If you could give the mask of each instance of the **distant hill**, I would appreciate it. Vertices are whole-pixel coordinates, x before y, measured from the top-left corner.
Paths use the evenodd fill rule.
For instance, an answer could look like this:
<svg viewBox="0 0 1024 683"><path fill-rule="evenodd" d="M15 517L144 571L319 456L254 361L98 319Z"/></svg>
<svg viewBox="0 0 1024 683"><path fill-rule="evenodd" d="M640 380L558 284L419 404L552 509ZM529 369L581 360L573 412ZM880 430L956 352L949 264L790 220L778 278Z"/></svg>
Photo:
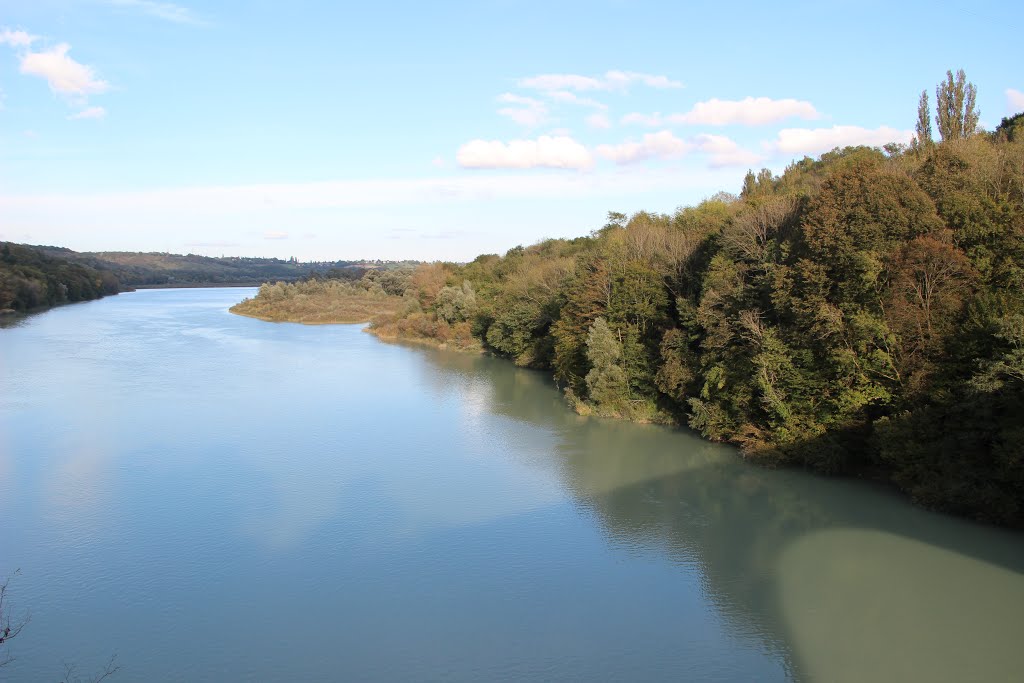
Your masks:
<svg viewBox="0 0 1024 683"><path fill-rule="evenodd" d="M296 281L316 275L357 280L368 268L385 269L413 264L387 261L344 260L323 262L302 262L292 259L233 257L210 257L192 254L182 255L157 252L75 252L65 248L44 246L36 248L47 254L96 268L112 271L125 287L229 285L258 285L268 281Z"/></svg>
<svg viewBox="0 0 1024 683"><path fill-rule="evenodd" d="M67 248L54 246L39 246L0 242L0 311L24 311L66 303L94 299L109 294L141 287L256 286L266 282L294 282L314 277L336 279L358 280L369 270L388 270L418 263L371 260L304 262L291 259L232 257L209 257L192 254L182 255L154 252L76 252Z"/></svg>

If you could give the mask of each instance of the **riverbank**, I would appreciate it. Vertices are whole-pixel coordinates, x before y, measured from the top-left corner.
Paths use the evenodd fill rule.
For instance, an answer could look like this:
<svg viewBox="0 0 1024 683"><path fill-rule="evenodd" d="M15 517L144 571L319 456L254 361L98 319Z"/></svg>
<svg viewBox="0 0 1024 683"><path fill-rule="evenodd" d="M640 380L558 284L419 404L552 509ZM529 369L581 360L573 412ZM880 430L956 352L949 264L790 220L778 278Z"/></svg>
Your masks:
<svg viewBox="0 0 1024 683"><path fill-rule="evenodd" d="M215 281L199 282L148 284L142 284L134 285L131 289L194 289L217 288L236 288L259 287L267 281L265 280L251 280L247 281L217 282Z"/></svg>
<svg viewBox="0 0 1024 683"><path fill-rule="evenodd" d="M36 306L25 310L20 310L8 308L0 310L0 329L15 327L28 318L62 307L92 302L104 298L114 296L121 293L135 291L130 289L119 292L107 293L93 299L88 299L77 301L63 301L52 304Z"/></svg>
<svg viewBox="0 0 1024 683"><path fill-rule="evenodd" d="M452 343L434 338L419 336L415 336L392 332L382 327L375 327L372 321L364 331L387 343L409 343L441 350L449 350L472 354L481 354L485 352L483 346L474 340L468 343L458 342Z"/></svg>
<svg viewBox="0 0 1024 683"><path fill-rule="evenodd" d="M361 316L345 319L314 320L283 317L266 316L239 311L232 307L228 312L244 317L260 320L265 322L280 323L289 323L316 326L317 325L331 325L364 324L370 322L370 319Z"/></svg>

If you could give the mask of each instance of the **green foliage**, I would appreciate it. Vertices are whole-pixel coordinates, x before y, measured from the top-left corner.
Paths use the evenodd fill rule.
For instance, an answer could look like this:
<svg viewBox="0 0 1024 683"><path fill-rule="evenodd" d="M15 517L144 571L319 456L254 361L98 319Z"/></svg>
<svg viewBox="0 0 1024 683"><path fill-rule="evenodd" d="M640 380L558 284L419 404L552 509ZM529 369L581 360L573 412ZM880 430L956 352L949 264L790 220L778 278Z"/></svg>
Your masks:
<svg viewBox="0 0 1024 683"><path fill-rule="evenodd" d="M998 349L991 357L981 361L978 372L972 377L970 384L976 391L992 393L1006 389L1008 383L1019 391L1024 385L1024 315L1014 314L997 320L993 336L998 342Z"/></svg>
<svg viewBox="0 0 1024 683"><path fill-rule="evenodd" d="M620 415L629 400L629 390L627 377L622 365L623 347L603 317L598 317L593 323L588 333L586 345L586 355L591 367L585 379L589 397L603 414Z"/></svg>
<svg viewBox="0 0 1024 683"><path fill-rule="evenodd" d="M61 304L90 300L120 291L121 283L111 271L93 268L52 255L43 249L4 242L0 248L0 311L24 311Z"/></svg>
<svg viewBox="0 0 1024 683"><path fill-rule="evenodd" d="M975 86L967 81L964 71L959 69L954 79L953 71L947 71L947 79L936 86L937 122L941 140L948 141L970 137L976 130L980 114L975 108L977 90Z"/></svg>
<svg viewBox="0 0 1024 683"><path fill-rule="evenodd" d="M439 291L435 305L435 309L439 318L450 324L471 320L477 310L477 305L475 293L469 280L463 282L461 287L445 286Z"/></svg>
<svg viewBox="0 0 1024 683"><path fill-rule="evenodd" d="M929 147L932 143L932 131L927 90L923 90L920 96L918 108L918 116L915 128L915 145L922 147Z"/></svg>
<svg viewBox="0 0 1024 683"><path fill-rule="evenodd" d="M1009 142L1013 142L1024 141L1024 111L1009 117L1004 117L996 129L995 134L1000 137Z"/></svg>

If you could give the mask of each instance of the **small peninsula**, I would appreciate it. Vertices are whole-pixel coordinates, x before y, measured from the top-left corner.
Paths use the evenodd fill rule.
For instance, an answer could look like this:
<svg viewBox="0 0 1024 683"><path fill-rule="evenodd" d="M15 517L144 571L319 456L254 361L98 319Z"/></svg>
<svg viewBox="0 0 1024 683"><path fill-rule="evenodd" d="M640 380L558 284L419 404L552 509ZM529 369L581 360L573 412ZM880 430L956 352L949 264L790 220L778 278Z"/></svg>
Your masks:
<svg viewBox="0 0 1024 683"><path fill-rule="evenodd" d="M406 302L402 297L387 293L371 280L361 280L356 283L333 279L313 279L295 283L276 282L262 285L255 298L247 298L229 309L233 313L270 322L287 322L307 324L348 324L369 322L378 316L394 314L400 311Z"/></svg>

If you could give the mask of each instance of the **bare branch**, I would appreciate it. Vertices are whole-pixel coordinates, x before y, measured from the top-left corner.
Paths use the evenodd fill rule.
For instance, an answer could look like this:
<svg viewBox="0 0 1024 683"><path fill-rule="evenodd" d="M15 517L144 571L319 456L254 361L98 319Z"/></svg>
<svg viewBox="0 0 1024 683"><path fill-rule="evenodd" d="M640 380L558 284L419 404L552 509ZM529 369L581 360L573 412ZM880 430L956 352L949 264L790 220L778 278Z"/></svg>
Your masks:
<svg viewBox="0 0 1024 683"><path fill-rule="evenodd" d="M116 664L117 654L111 656L102 670L87 680L75 675L77 665L73 664L64 663L64 673L61 683L99 683L116 673L120 670L120 666Z"/></svg>
<svg viewBox="0 0 1024 683"><path fill-rule="evenodd" d="M9 600L7 592L11 576L0 584L0 646L7 646L9 642L19 634L29 620L29 616L27 612L12 625L11 621ZM10 663L14 658L5 648L0 654L0 667ZM15 571L12 577L20 574L20 569Z"/></svg>

